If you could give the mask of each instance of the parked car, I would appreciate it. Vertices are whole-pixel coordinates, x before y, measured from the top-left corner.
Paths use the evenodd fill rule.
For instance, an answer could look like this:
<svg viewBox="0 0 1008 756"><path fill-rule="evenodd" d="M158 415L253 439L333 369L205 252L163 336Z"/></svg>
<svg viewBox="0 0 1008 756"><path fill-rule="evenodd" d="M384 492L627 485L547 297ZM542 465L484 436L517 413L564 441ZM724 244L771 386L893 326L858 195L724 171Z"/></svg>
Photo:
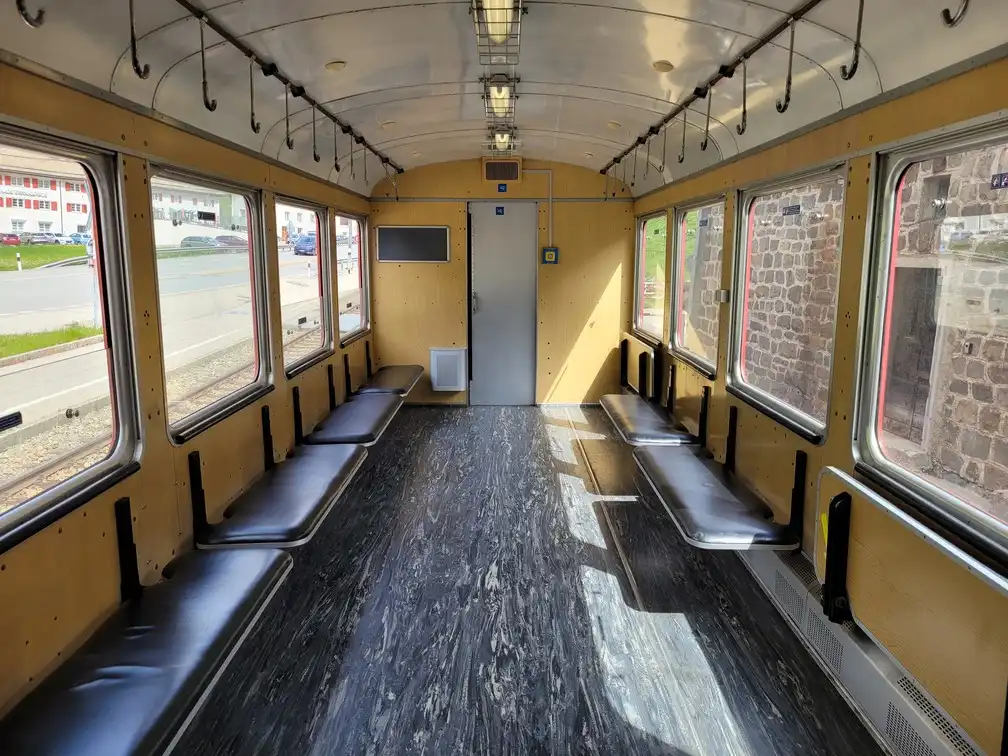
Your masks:
<svg viewBox="0 0 1008 756"><path fill-rule="evenodd" d="M316 254L317 248L317 237L313 234L304 234L298 238L294 245L294 255L307 255L312 256Z"/></svg>
<svg viewBox="0 0 1008 756"><path fill-rule="evenodd" d="M233 248L237 248L248 249L248 240L242 237L234 235L223 235L215 237L215 240L218 246Z"/></svg>
<svg viewBox="0 0 1008 756"><path fill-rule="evenodd" d="M21 239L19 235L12 233L0 235L0 245L5 246L19 246L21 243Z"/></svg>
<svg viewBox="0 0 1008 756"><path fill-rule="evenodd" d="M86 246L90 242L92 238L90 234L80 233L75 233L70 235L70 237L74 244L82 245Z"/></svg>
<svg viewBox="0 0 1008 756"><path fill-rule="evenodd" d="M55 242L60 245L64 245L68 246L74 244L74 242L70 236L65 234L59 233L61 234L54 234Z"/></svg>
<svg viewBox="0 0 1008 756"><path fill-rule="evenodd" d="M22 244L26 245L31 243L31 239L33 234L29 232L22 232L19 237Z"/></svg>
<svg viewBox="0 0 1008 756"><path fill-rule="evenodd" d="M53 245L58 243L56 237L53 233L44 232L42 233L35 233L31 235L31 244L47 245Z"/></svg>
<svg viewBox="0 0 1008 756"><path fill-rule="evenodd" d="M183 238L180 244L180 247L185 248L199 248L216 247L221 246L214 237L206 236L188 236Z"/></svg>

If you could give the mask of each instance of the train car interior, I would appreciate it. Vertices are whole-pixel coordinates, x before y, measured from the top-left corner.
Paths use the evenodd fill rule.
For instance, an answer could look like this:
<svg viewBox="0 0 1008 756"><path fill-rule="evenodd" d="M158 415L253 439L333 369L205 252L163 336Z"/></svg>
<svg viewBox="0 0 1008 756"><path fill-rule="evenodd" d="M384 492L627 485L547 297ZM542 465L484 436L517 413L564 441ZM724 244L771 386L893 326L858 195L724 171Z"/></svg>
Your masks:
<svg viewBox="0 0 1008 756"><path fill-rule="evenodd" d="M0 756L523 754L666 756L1008 756L1008 1L991 0L0 0Z"/></svg>

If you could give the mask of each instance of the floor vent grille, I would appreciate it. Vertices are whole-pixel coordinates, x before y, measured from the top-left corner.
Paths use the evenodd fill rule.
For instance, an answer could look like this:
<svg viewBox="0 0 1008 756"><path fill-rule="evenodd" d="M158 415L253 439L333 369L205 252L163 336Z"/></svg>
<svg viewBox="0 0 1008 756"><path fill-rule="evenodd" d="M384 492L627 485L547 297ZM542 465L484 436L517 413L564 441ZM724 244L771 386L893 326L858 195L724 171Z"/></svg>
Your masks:
<svg viewBox="0 0 1008 756"><path fill-rule="evenodd" d="M818 585L818 581L811 563L799 550L795 552L785 552L780 554L781 561L790 568L793 573L804 583L806 587L811 588Z"/></svg>
<svg viewBox="0 0 1008 756"><path fill-rule="evenodd" d="M802 627L804 623L804 616L806 609L806 601L779 570L775 574L774 593L780 604L791 617L798 627Z"/></svg>
<svg viewBox="0 0 1008 756"><path fill-rule="evenodd" d="M894 745L899 748L902 756L936 756L934 752L925 742L894 704L890 702L888 706L888 712L886 722L886 734Z"/></svg>
<svg viewBox="0 0 1008 756"><path fill-rule="evenodd" d="M806 626L808 638L823 658L832 669L839 674L842 668L844 647L842 642L837 639L820 616L813 612L809 612Z"/></svg>
<svg viewBox="0 0 1008 756"><path fill-rule="evenodd" d="M979 752L962 737L957 726L953 725L949 720L918 687L913 681L906 677L901 677L896 684L917 706L921 711L932 723L952 744L964 756L982 756Z"/></svg>

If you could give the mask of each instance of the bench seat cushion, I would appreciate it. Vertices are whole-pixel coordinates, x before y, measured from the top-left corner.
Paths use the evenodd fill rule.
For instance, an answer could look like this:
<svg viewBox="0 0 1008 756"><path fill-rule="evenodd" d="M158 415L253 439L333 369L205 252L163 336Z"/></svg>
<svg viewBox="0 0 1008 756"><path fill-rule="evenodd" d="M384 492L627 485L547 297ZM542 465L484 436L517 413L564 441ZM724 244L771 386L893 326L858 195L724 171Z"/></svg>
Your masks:
<svg viewBox="0 0 1008 756"><path fill-rule="evenodd" d="M365 385L358 389L358 394L385 393L394 393L403 396L408 395L423 374L423 368L418 365L395 365L380 368Z"/></svg>
<svg viewBox="0 0 1008 756"><path fill-rule="evenodd" d="M633 446L652 445L678 446L698 443L696 438L665 414L636 394L612 394L602 396L600 404L625 442Z"/></svg>
<svg viewBox="0 0 1008 756"><path fill-rule="evenodd" d="M634 459L652 489L686 540L698 548L736 550L760 549L793 550L799 546L799 541L786 525L774 522L771 510L746 488L732 480L722 472L723 468L702 449L644 446L633 450Z"/></svg>
<svg viewBox="0 0 1008 756"><path fill-rule="evenodd" d="M119 608L78 651L33 691L0 723L0 751L6 756L124 756L136 754L161 754L175 742L224 667L288 573L293 562L286 552L269 549L243 549L214 552L187 552L165 567L166 581L144 589L139 598Z"/></svg>
<svg viewBox="0 0 1008 756"><path fill-rule="evenodd" d="M367 454L366 448L357 444L330 444L299 447L288 459L272 468L249 490L228 507L223 521L211 526L207 534L200 539L200 546L216 547L250 544L290 547L300 545L310 540L362 464Z"/></svg>
<svg viewBox="0 0 1008 756"><path fill-rule="evenodd" d="M398 394L390 393L378 393L356 396L340 405L316 426L313 432L306 437L305 442L309 444L361 444L367 447L376 443L404 402Z"/></svg>

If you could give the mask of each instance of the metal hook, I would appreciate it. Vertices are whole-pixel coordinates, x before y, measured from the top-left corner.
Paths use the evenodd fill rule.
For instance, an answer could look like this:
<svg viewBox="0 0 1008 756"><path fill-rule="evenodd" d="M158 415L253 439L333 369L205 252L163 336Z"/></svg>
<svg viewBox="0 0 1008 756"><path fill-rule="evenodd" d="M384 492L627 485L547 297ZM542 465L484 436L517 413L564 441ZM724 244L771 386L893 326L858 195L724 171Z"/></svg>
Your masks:
<svg viewBox="0 0 1008 756"><path fill-rule="evenodd" d="M662 173L664 179L664 173L666 165L667 143L667 124L663 130L663 146L661 167L660 169Z"/></svg>
<svg viewBox="0 0 1008 756"><path fill-rule="evenodd" d="M338 125L334 119L333 123L334 131L334 168L337 173L341 172L340 171L338 151L338 136L339 130Z"/></svg>
<svg viewBox="0 0 1008 756"><path fill-rule="evenodd" d="M687 124L686 121L686 112L687 108L683 107L683 123L682 146L681 151L678 157L678 161L681 165L685 159L686 133Z"/></svg>
<svg viewBox="0 0 1008 756"><path fill-rule="evenodd" d="M622 161L621 161L623 169L622 176L622 182L625 187L626 183L626 163Z"/></svg>
<svg viewBox="0 0 1008 756"><path fill-rule="evenodd" d="M736 126L737 135L741 136L745 133L747 125L747 59L743 58L742 62L743 68L742 115L740 124Z"/></svg>
<svg viewBox="0 0 1008 756"><path fill-rule="evenodd" d="M250 101L250 125L251 129L254 134L259 134L261 130L261 124L256 121L255 110L254 68L255 59L250 57L249 62Z"/></svg>
<svg viewBox="0 0 1008 756"><path fill-rule="evenodd" d="M606 168L604 175L603 196L603 200L606 201L608 200L609 184L610 175L609 177L610 168Z"/></svg>
<svg viewBox="0 0 1008 756"><path fill-rule="evenodd" d="M316 130L316 108L313 102L312 109L312 128L313 150L313 158L314 162L319 163L321 159L317 149Z"/></svg>
<svg viewBox="0 0 1008 756"><path fill-rule="evenodd" d="M949 28L957 26L962 20L968 10L970 0L961 0L960 6L957 12L953 15L947 8L942 10L941 15L943 23ZM23 10L21 15L24 15Z"/></svg>
<svg viewBox="0 0 1008 756"><path fill-rule="evenodd" d="M217 99L210 100L209 95L206 66L205 46L204 33L205 19L201 17L199 20L201 47L202 86L203 101L206 109L210 112L216 111L217 106Z"/></svg>
<svg viewBox="0 0 1008 756"><path fill-rule="evenodd" d="M637 167L638 153L638 146L636 142L633 146L633 152L634 158L633 171L630 186L634 188L635 184Z"/></svg>
<svg viewBox="0 0 1008 756"><path fill-rule="evenodd" d="M646 143L647 144L646 157L644 176L645 180L647 177L649 172L650 162L650 145L651 141L649 138Z"/></svg>
<svg viewBox="0 0 1008 756"><path fill-rule="evenodd" d="M367 173L367 156L368 152L366 148L363 152L363 174L365 186L366 188L368 184Z"/></svg>
<svg viewBox="0 0 1008 756"><path fill-rule="evenodd" d="M864 0L859 0L859 5L857 25L853 53L853 58L849 67L845 65L841 66L841 78L846 81L852 79L858 70L861 47L864 6Z"/></svg>
<svg viewBox="0 0 1008 756"><path fill-rule="evenodd" d="M706 151L709 143L710 118L712 95L712 89L708 86L705 96L707 100L706 121L704 140L701 143L701 151Z"/></svg>
<svg viewBox="0 0 1008 756"><path fill-rule="evenodd" d="M289 85L285 85L285 117L286 131L285 144L289 150L293 150L294 146L294 143L291 137L290 127L289 104L289 99L290 89Z"/></svg>
<svg viewBox="0 0 1008 756"><path fill-rule="evenodd" d="M16 6L18 11L25 23L31 27L36 29L40 27L44 24L46 12L44 8L40 8L34 17L30 15L27 9L26 0L16 0Z"/></svg>
<svg viewBox="0 0 1008 756"><path fill-rule="evenodd" d="M146 80L150 72L150 65L140 66L137 50L137 39L135 30L134 13L134 0L129 0L128 9L129 7L130 33L130 44L133 70L139 79Z"/></svg>
<svg viewBox="0 0 1008 756"><path fill-rule="evenodd" d="M351 138L350 157L351 180L355 180L356 176L355 174L354 159L354 143L355 139L352 130L350 134Z"/></svg>
<svg viewBox="0 0 1008 756"><path fill-rule="evenodd" d="M776 103L777 112L782 114L787 111L791 100L794 49L795 31L796 20L792 18L790 24L790 35L789 60L784 99L783 103L779 98Z"/></svg>

